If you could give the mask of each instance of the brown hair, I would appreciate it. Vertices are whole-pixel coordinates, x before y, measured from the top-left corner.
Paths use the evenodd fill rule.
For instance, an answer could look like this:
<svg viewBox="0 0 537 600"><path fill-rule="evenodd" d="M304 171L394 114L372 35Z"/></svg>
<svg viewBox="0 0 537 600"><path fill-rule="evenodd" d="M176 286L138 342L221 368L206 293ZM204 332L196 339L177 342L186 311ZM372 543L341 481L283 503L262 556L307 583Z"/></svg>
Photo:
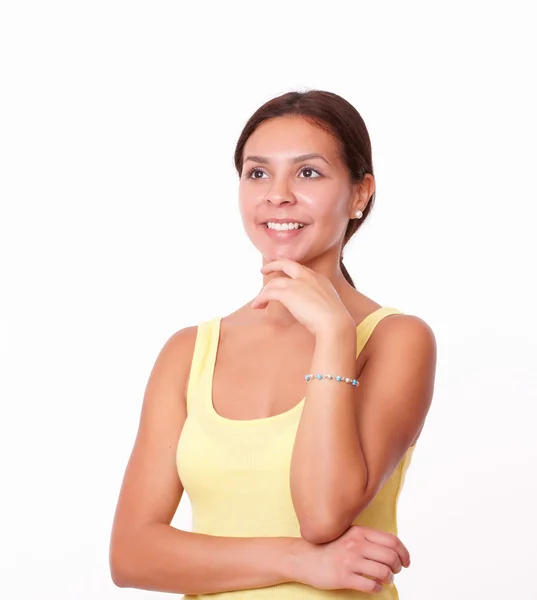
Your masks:
<svg viewBox="0 0 537 600"><path fill-rule="evenodd" d="M341 157L348 169L353 183L359 183L367 172L373 175L372 154L370 138L365 124L360 114L350 103L340 96L330 92L318 90L289 92L272 99L265 103L250 117L239 136L234 155L234 163L240 178L242 173L243 163L243 150L247 140L260 124L269 119L289 115L298 115L321 127L339 140ZM350 219L344 237L340 260L340 267L346 280L354 287L354 283L343 263L343 249L367 217L375 200L374 191L360 219Z"/></svg>

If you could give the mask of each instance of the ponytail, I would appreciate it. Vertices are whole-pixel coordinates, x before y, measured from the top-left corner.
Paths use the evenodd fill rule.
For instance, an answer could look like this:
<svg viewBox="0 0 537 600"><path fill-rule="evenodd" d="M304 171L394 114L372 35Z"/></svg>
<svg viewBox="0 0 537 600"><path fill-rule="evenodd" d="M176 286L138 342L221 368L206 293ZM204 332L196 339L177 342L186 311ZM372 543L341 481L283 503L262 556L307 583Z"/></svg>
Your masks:
<svg viewBox="0 0 537 600"><path fill-rule="evenodd" d="M351 277L343 263L343 259L341 256L340 261L340 267L343 274L348 283L354 288L356 289L356 287Z"/></svg>

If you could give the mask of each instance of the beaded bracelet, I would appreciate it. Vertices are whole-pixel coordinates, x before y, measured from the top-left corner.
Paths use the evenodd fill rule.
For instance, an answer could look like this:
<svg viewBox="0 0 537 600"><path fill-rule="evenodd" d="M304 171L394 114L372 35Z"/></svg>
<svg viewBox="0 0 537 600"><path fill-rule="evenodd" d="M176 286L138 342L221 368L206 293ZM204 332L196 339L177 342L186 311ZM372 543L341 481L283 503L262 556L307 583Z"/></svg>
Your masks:
<svg viewBox="0 0 537 600"><path fill-rule="evenodd" d="M354 386L358 386L359 384L358 380L354 379L347 378L340 376L335 376L328 374L306 374L305 377L307 383L312 379L315 378L320 380L324 378L331 379L341 382L350 383Z"/></svg>

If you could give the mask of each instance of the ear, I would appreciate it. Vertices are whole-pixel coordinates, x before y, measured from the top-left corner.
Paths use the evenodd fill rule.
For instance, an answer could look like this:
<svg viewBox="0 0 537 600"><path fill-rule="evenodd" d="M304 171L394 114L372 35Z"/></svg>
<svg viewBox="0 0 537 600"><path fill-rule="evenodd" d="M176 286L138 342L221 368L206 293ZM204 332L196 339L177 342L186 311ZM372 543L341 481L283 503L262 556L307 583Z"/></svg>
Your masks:
<svg viewBox="0 0 537 600"><path fill-rule="evenodd" d="M367 173L359 183L355 184L351 207L351 217L352 219L357 210L364 211L369 201L375 190L375 181L373 175Z"/></svg>

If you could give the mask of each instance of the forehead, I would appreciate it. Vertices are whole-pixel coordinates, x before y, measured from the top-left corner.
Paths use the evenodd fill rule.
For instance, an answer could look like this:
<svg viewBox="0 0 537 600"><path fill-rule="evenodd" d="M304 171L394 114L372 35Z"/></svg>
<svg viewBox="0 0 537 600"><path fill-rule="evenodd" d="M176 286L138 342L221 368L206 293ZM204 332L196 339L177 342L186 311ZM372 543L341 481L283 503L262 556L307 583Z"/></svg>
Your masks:
<svg viewBox="0 0 537 600"><path fill-rule="evenodd" d="M253 154L266 156L277 155L295 155L315 152L335 157L338 153L338 142L333 136L320 126L313 124L300 116L294 115L272 118L260 124L247 141L244 148L244 154Z"/></svg>

